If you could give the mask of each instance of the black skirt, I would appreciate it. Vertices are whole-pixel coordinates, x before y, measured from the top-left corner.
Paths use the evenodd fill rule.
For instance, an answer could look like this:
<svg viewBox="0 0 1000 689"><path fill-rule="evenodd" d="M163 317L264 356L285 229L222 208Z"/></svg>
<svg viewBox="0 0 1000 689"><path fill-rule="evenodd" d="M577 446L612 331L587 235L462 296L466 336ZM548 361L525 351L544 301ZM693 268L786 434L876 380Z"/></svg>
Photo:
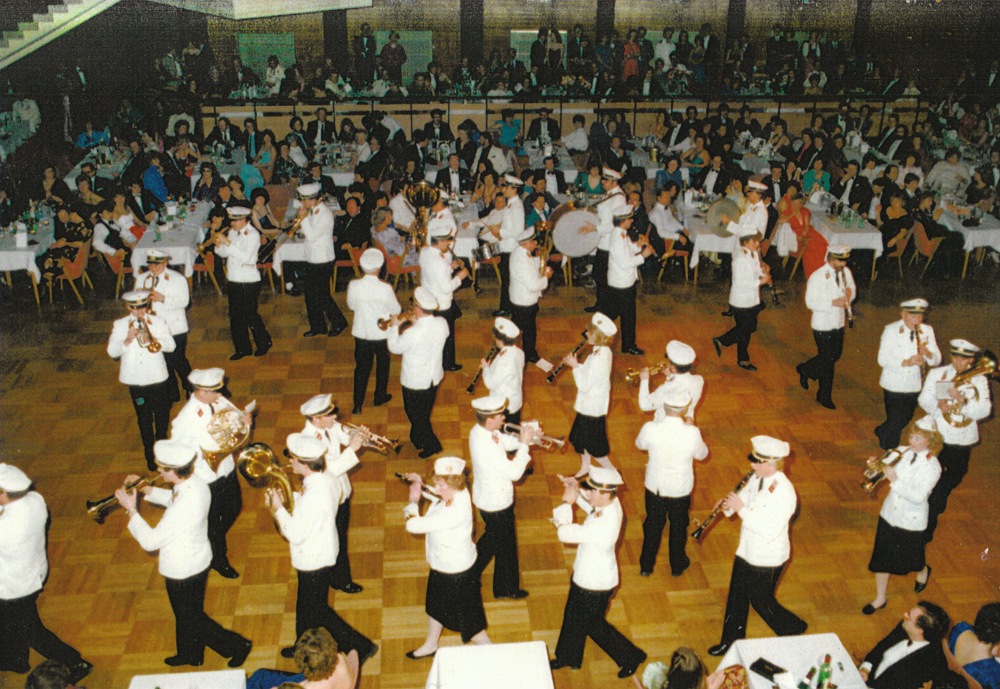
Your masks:
<svg viewBox="0 0 1000 689"><path fill-rule="evenodd" d="M454 574L444 573L431 569L428 580L425 603L425 612L449 630L459 632L464 643L468 643L475 635L487 628L487 624L482 600L480 579L473 566L466 571Z"/></svg>
<svg viewBox="0 0 1000 689"><path fill-rule="evenodd" d="M607 457L610 453L610 449L606 426L606 416L594 417L577 413L568 438L574 449L579 454L587 452L594 457Z"/></svg>
<svg viewBox="0 0 1000 689"><path fill-rule="evenodd" d="M880 516L878 522L872 556L868 567L871 572L901 575L922 571L925 566L925 531L914 531L902 529L891 525Z"/></svg>

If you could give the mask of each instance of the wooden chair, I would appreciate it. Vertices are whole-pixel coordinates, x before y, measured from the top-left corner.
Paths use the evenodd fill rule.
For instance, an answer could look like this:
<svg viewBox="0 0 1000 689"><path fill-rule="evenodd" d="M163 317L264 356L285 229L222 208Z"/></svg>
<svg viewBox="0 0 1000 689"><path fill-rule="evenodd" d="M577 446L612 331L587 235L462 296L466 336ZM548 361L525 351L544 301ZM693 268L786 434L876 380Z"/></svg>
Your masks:
<svg viewBox="0 0 1000 689"><path fill-rule="evenodd" d="M257 261L256 267L260 271L266 271L269 282L273 294L275 292L274 279L273 281L274 271L273 265L275 252L272 251L268 260L264 262ZM263 246L267 241L265 237L261 234L261 245ZM279 284L283 293L284 286L284 282L279 278Z"/></svg>
<svg viewBox="0 0 1000 689"><path fill-rule="evenodd" d="M495 273L499 284L501 280L498 264L499 264L500 256L495 256L487 260L479 262L479 266L490 265L494 267ZM474 288L474 290L478 290L478 285L477 281L478 269L475 261L470 259L470 265L472 272L472 277Z"/></svg>
<svg viewBox="0 0 1000 689"><path fill-rule="evenodd" d="M921 223L914 223L912 230L912 234L915 249L908 265L913 264L919 254L927 257L927 261L920 276L922 280L938 248L943 241L944 237L938 237L933 239L929 239L926 233L925 229Z"/></svg>
<svg viewBox="0 0 1000 689"><path fill-rule="evenodd" d="M797 235L798 249L797 254L791 254L788 256L794 256L795 260L792 270L787 280L791 281L801 261L806 249L812 238L807 231L801 235ZM787 263L787 256L785 260L783 263Z"/></svg>
<svg viewBox="0 0 1000 689"><path fill-rule="evenodd" d="M398 287L398 283L401 275L408 275L408 279L419 285L419 274L420 268L419 264L411 266L403 267L404 256L389 256L382 245L377 245L377 247L382 253L386 264L387 277L394 276L393 284L394 292Z"/></svg>
<svg viewBox="0 0 1000 689"><path fill-rule="evenodd" d="M912 226L896 244L895 249L892 253L882 255L884 259L897 258L900 279L902 280L903 274L902 261L902 257L907 248L910 237L913 235L914 230ZM874 270L873 279L877 278L877 270ZM923 230L922 225L920 230Z"/></svg>
<svg viewBox="0 0 1000 689"><path fill-rule="evenodd" d="M337 277L339 268L352 268L357 278L361 276L358 262L361 252L363 252L369 243L365 242L360 249L354 249L351 245L344 243L341 248L348 252L350 259L335 261L334 266L334 272L331 281L331 291L335 294L337 286Z"/></svg>
<svg viewBox="0 0 1000 689"><path fill-rule="evenodd" d="M115 291L115 299L117 299L120 293L124 275L133 273L133 269L129 266L125 265L121 255L117 253L113 255L102 254L101 255L104 259L108 268L117 276Z"/></svg>
<svg viewBox="0 0 1000 689"><path fill-rule="evenodd" d="M79 249L76 256L72 262L64 264L62 274L55 276L55 280L59 281L62 290L64 283L68 281L80 304L84 304L82 297L74 281L79 278L93 290L93 284L86 272L91 246L91 241L87 240ZM54 285L49 291L50 305L53 300Z"/></svg>
<svg viewBox="0 0 1000 689"><path fill-rule="evenodd" d="M214 267L215 255L211 252L202 253L203 262L193 264L193 272L199 276L199 283L201 274L207 273L218 293L221 297L221 290L214 273Z"/></svg>
<svg viewBox="0 0 1000 689"><path fill-rule="evenodd" d="M684 270L686 284L689 279L689 273L688 260L690 256L690 251L686 250L673 250L676 240L670 240L663 258L661 258L662 266L658 276L657 280L660 281L669 261L675 258L681 258Z"/></svg>

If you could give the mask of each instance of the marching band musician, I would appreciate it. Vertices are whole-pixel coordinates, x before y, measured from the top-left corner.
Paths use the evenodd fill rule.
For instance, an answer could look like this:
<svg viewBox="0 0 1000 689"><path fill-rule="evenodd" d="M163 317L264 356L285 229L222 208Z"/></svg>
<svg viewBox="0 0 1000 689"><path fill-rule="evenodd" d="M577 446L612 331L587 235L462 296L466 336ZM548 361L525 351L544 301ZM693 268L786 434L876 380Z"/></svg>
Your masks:
<svg viewBox="0 0 1000 689"><path fill-rule="evenodd" d="M94 668L77 650L67 644L45 626L38 614L37 601L43 589L49 571L46 548L46 534L49 512L43 496L31 489L32 481L23 471L12 465L0 462L0 640L0 672L26 673L30 670L29 655L32 647L44 657L66 665L70 672L69 681L74 685Z"/></svg>
<svg viewBox="0 0 1000 689"><path fill-rule="evenodd" d="M747 183L745 192L748 203L747 207L737 220L725 214L720 215L721 221L727 224L727 228L730 233L739 237L746 236L749 230L760 234L762 239L766 233L768 216L766 207L762 200L762 193L767 187L763 184L751 178Z"/></svg>
<svg viewBox="0 0 1000 689"><path fill-rule="evenodd" d="M310 328L303 336L308 337L324 334L334 337L340 334L349 324L330 294L330 281L333 275L335 258L334 243L334 220L332 212L321 200L322 189L320 184L303 184L297 188L300 205L300 210L296 221L301 223L299 230L304 238L307 265L304 291L306 310ZM330 323L328 330L327 319Z"/></svg>
<svg viewBox="0 0 1000 689"><path fill-rule="evenodd" d="M475 569L476 549L472 539L474 517L465 474L465 462L457 457L441 457L435 461L432 481L437 497L427 496L431 503L425 515L420 516L419 502L423 494L423 481L417 473L408 474L409 487L409 502L404 509L406 531L413 534L426 534L426 556L430 571L426 588L425 609L428 616L428 634L422 646L406 653L406 657L414 660L434 656L444 627L460 633L463 643L490 644L480 588L480 573Z"/></svg>
<svg viewBox="0 0 1000 689"><path fill-rule="evenodd" d="M636 345L636 308L638 269L655 250L643 236L639 236L638 241L633 241L629 234L634 215L634 208L626 204L613 219L614 226L609 241L609 254L605 290L606 298L603 311L611 321L621 318L621 353L632 355L641 355L645 352Z"/></svg>
<svg viewBox="0 0 1000 689"><path fill-rule="evenodd" d="M525 359L528 363L537 363L540 359L536 347L536 321L539 308L538 302L548 286L552 273L551 267L545 266L542 272L539 267L539 257L533 254L537 247L537 235L533 227L527 227L517 237L517 244L510 253L509 277L510 281L509 303L510 319L520 329Z"/></svg>
<svg viewBox="0 0 1000 689"><path fill-rule="evenodd" d="M646 518L643 524L643 543L640 561L640 574L647 577L652 574L666 521L669 517L670 526L668 548L672 576L679 578L691 563L685 552L691 499L694 483L693 460L703 461L709 454L698 427L684 423L684 415L693 401L687 387L675 385L660 397L662 416L644 424L636 440L636 447L649 455L645 477L645 496Z"/></svg>
<svg viewBox="0 0 1000 689"><path fill-rule="evenodd" d="M614 468L594 467L580 484L573 478L563 479L565 487L561 505L553 510L553 523L557 526L559 542L578 545L570 587L554 658L549 662L552 670L564 668L579 669L582 664L587 636L591 637L620 667L618 678L626 678L634 674L639 665L646 660L647 655L605 619L614 589L620 584L615 548L623 524L623 509L616 495L618 488L625 482ZM582 524L574 524L574 503L588 515Z"/></svg>
<svg viewBox="0 0 1000 689"><path fill-rule="evenodd" d="M519 437L501 432L505 421L506 401L503 396L492 395L472 401L478 422L469 433L469 447L474 479L472 500L484 522L484 532L476 543L477 555L475 569L479 577L492 558L496 558L493 580L493 596L498 599L523 599L529 594L520 587L516 532L514 520L514 482L521 479L531 458L528 447L534 435L533 427L522 425ZM507 456L510 452L516 453L512 460Z"/></svg>
<svg viewBox="0 0 1000 689"><path fill-rule="evenodd" d="M909 426L906 445L897 449L900 455L894 466L884 465L885 478L890 482L890 489L880 512L872 555L868 568L875 576L877 594L875 599L862 608L863 614L870 615L886 606L886 595L890 574L904 575L917 571L915 593L922 593L932 570L925 560L925 532L929 510L927 499L942 473L937 457L943 442L932 417L925 416Z"/></svg>
<svg viewBox="0 0 1000 689"><path fill-rule="evenodd" d="M733 566L720 644L709 648L708 653L714 656L723 656L735 640L745 638L748 613L751 604L767 625L779 636L800 635L806 632L807 624L775 599L774 593L784 567L790 557L789 522L796 509L797 500L794 487L783 472L784 461L791 451L788 443L768 436L751 437L752 453L747 457L754 466L754 475L739 492L731 492L719 503L725 507L724 514L729 517L735 512L742 520L740 539Z"/></svg>
<svg viewBox="0 0 1000 689"><path fill-rule="evenodd" d="M285 454L289 458L292 471L303 478L301 491L293 494L294 508L291 514L283 504L280 491L273 487L266 492L265 501L283 537L289 542L292 565L296 572L298 581L295 617L296 639L306 630L324 627L345 651L356 650L362 664L377 652L378 646L347 624L328 604L328 590L333 582L334 563L342 546L338 541L335 523L339 488L336 478L326 472L326 447L321 441L306 433L294 433L287 437ZM294 658L296 648L292 645L281 650L282 657Z"/></svg>
<svg viewBox="0 0 1000 689"><path fill-rule="evenodd" d="M520 236L525 232L525 210L520 194L523 183L516 175L505 174L501 182L501 192L505 199L505 205L499 226L487 226L499 240L500 259L498 265L500 273L501 289L499 306L494 316L510 316L512 312L510 299L511 267L512 254L518 245Z"/></svg>
<svg viewBox="0 0 1000 689"><path fill-rule="evenodd" d="M128 529L141 547L148 552L159 551L159 573L164 576L167 593L175 617L176 655L165 659L166 664L173 667L185 665L198 666L203 664L205 646L229 659L228 667L240 667L250 653L252 642L235 632L225 629L203 612L209 567L213 555L208 536L208 515L212 499L209 488L194 472L198 449L172 439L157 441L154 450L159 473L172 489L146 487L140 489L150 503L163 506L166 510L156 526L152 528L139 513L136 491L119 488L114 495L129 515ZM140 477L132 475L126 478L127 485Z"/></svg>
<svg viewBox="0 0 1000 689"><path fill-rule="evenodd" d="M348 473L360 463L357 454L363 444L363 434L357 433L352 435L346 432L338 420L339 409L333 401L331 394L321 394L313 397L300 407L301 415L308 417L301 433L319 440L325 448L325 473L333 477L337 485L337 499L336 528L339 547L331 578L331 587L348 594L354 594L362 591L363 587L353 581L348 552L348 538L351 510L352 485Z"/></svg>
<svg viewBox="0 0 1000 689"><path fill-rule="evenodd" d="M164 352L173 351L175 344L167 324L163 319L148 313L149 291L134 290L121 295L129 309L129 315L115 321L109 339L107 350L112 359L121 358L119 380L127 386L134 406L148 468L152 471L155 467L153 450L154 442L167 438L170 408L168 385L168 372ZM145 343L146 332L151 341ZM149 351L156 348L158 342L159 350ZM144 342L140 343L140 332Z"/></svg>
<svg viewBox="0 0 1000 689"><path fill-rule="evenodd" d="M378 327L378 321L401 313L401 308L391 285L379 279L378 275L384 263L384 256L378 249L368 248L362 254L359 262L364 276L349 283L346 297L347 305L354 313L352 333L355 339L355 366L353 392L353 414L361 413L373 362L375 366L375 387L373 405L379 407L391 400L392 396L387 391L390 361L387 343L388 333Z"/></svg>
<svg viewBox="0 0 1000 689"><path fill-rule="evenodd" d="M666 382L650 394L650 373L648 367L640 372L640 382L638 403L641 410L646 412L654 411L656 420L663 418L662 399L673 386L681 386L688 390L691 400L683 416L685 423L694 424L695 410L699 403L704 389L704 377L691 373L691 369L696 357L695 350L688 345L676 340L672 340L666 345L665 354L668 364L664 372Z"/></svg>
<svg viewBox="0 0 1000 689"><path fill-rule="evenodd" d="M936 342L933 328L923 322L929 303L921 298L901 302L901 320L889 324L883 329L878 355L878 363L882 368L880 385L883 389L886 420L874 430L881 449L888 450L899 445L901 433L911 419L916 408L921 388L921 374L924 366L935 367L941 363L941 353Z"/></svg>
<svg viewBox="0 0 1000 689"><path fill-rule="evenodd" d="M190 289L184 276L168 267L171 256L155 248L147 253L147 270L136 277L134 289L148 291L150 295L149 312L159 316L165 320L175 343L175 350L164 355L168 371L169 391L171 403L180 399L175 380L175 373L184 390L190 395L193 390L188 380L192 368L186 356L188 325L186 317L186 310L190 302Z"/></svg>
<svg viewBox="0 0 1000 689"><path fill-rule="evenodd" d="M228 289L230 331L235 351L230 360L237 361L253 353L257 357L264 356L274 344L258 311L258 302L260 290L260 274L257 269L260 234L249 223L250 208L233 206L227 210L232 226L227 234L216 236L216 255L227 259L226 266ZM253 352L248 331L252 332L258 350Z"/></svg>
<svg viewBox="0 0 1000 689"><path fill-rule="evenodd" d="M963 339L950 340L950 364L929 371L918 399L919 406L933 418L943 439L943 447L938 456L942 474L929 498L929 519L926 534L927 542L932 540L939 516L944 512L950 494L961 482L967 472L973 446L979 442L978 422L988 417L992 413L989 385L985 375L974 375L959 385L946 385L958 376L968 373L982 353L977 346Z"/></svg>
<svg viewBox="0 0 1000 689"><path fill-rule="evenodd" d="M613 359L609 344L617 332L615 324L602 313L595 313L586 332L587 343L592 346L592 352L582 365L572 352L564 358L565 363L571 367L577 388L574 409L577 413L568 438L575 451L581 455L581 467L576 477L582 477L590 471L592 456L602 467L612 468L609 458L610 448L607 435L606 418L610 403L611 377Z"/></svg>
<svg viewBox="0 0 1000 689"><path fill-rule="evenodd" d="M391 353L402 355L400 378L404 411L411 425L410 440L418 450L420 458L427 458L442 451L442 447L431 426L431 417L438 387L444 376L443 353L449 335L447 321L436 314L438 303L434 296L424 285L414 291L412 311L409 317L410 326L401 333L401 317L392 316L387 345Z"/></svg>
<svg viewBox="0 0 1000 689"><path fill-rule="evenodd" d="M614 227L614 216L622 214L623 210L628 204L626 195L617 183L621 180L621 174L605 166L602 170L602 184L605 194L596 206L597 225L588 223L581 228L581 232L597 231L598 235L597 251L593 266L593 276L596 287L596 300L594 306L586 307L585 311L590 313L603 312L607 309L606 300L606 292L608 285L608 277L610 242Z"/></svg>
<svg viewBox="0 0 1000 689"><path fill-rule="evenodd" d="M722 355L722 348L736 344L738 367L752 372L758 370L750 361L748 348L752 335L757 329L758 314L762 309L760 297L760 287L770 282L771 278L765 271L758 252L763 234L754 227L750 227L742 225L744 214L741 218L741 224L730 223L730 227L735 228L739 243L739 250L734 253L732 260L732 281L729 299L730 308L734 319L734 326L721 336L712 340L718 356Z"/></svg>
<svg viewBox="0 0 1000 689"><path fill-rule="evenodd" d="M436 215L428 222L427 233L429 244L421 249L419 256L421 286L425 289L437 304L434 314L444 319L448 327L448 336L444 344L442 364L444 371L452 372L461 370L462 366L455 363L455 322L462 314L452 295L460 286L469 273L463 265L453 276L453 271L462 266L462 262L454 258L451 248L454 237L455 226L453 217L450 223L445 215ZM450 212L445 209L449 218Z"/></svg>
<svg viewBox="0 0 1000 689"><path fill-rule="evenodd" d="M807 281L805 304L812 312L811 325L817 348L817 355L796 367L802 389L808 390L810 379L818 379L819 385L816 400L827 409L837 409L832 399L832 389L836 363L842 354L845 328L851 309L850 305L856 298L857 292L852 272L847 266L851 249L845 245L835 244L828 247L826 265L814 271Z"/></svg>
<svg viewBox="0 0 1000 689"><path fill-rule="evenodd" d="M242 507L242 494L236 471L235 461L231 454L224 457L214 470L206 459L206 454L220 452L219 442L209 431L209 425L218 412L238 409L221 392L225 384L225 372L222 368L194 369L188 377L195 391L171 424L171 439L179 440L199 450L193 471L210 487L211 503L208 516L208 537L212 547L211 568L226 578L237 578L240 574L229 564L226 534L240 514ZM241 412L245 424L251 424L251 412Z"/></svg>
<svg viewBox="0 0 1000 689"><path fill-rule="evenodd" d="M496 317L493 331L494 345L498 351L491 363L482 358L480 365L483 371L483 380L491 396L506 400L505 412L505 421L516 425L520 424L523 399L523 374L525 362L524 352L516 346L516 339L521 332L513 322L503 317Z"/></svg>

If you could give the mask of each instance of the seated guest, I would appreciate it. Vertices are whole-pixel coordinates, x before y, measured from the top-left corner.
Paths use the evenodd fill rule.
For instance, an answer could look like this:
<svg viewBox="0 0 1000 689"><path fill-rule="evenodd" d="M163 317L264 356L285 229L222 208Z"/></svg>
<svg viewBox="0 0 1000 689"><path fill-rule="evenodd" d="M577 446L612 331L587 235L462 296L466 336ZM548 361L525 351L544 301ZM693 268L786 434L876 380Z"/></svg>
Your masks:
<svg viewBox="0 0 1000 689"><path fill-rule="evenodd" d="M408 267L420 264L416 246L406 241L408 237L407 228L397 228L393 220L393 211L387 207L376 208L372 215L371 238L371 245L382 250L390 257L403 256L402 267Z"/></svg>
<svg viewBox="0 0 1000 689"><path fill-rule="evenodd" d="M831 185L830 190L834 197L860 213L864 214L869 207L873 193L869 180L858 174L858 163L854 161L849 161L840 180L835 184Z"/></svg>
<svg viewBox="0 0 1000 689"><path fill-rule="evenodd" d="M95 130L91 121L87 120L85 123L85 128L84 132L80 134L76 142L77 148L91 149L101 145L108 145L110 141L107 134L102 130Z"/></svg>
<svg viewBox="0 0 1000 689"><path fill-rule="evenodd" d="M543 223L547 221L551 211L547 207L544 194L531 194L525 204L526 209L525 228L535 227L538 223Z"/></svg>
<svg viewBox="0 0 1000 689"><path fill-rule="evenodd" d="M289 140L281 140L277 146L277 155L274 164L271 180L273 184L291 184L293 179L297 185L305 173L304 170L297 161L292 158L290 153L291 149ZM303 155L302 160L307 162ZM296 140L289 137L292 141Z"/></svg>
<svg viewBox="0 0 1000 689"><path fill-rule="evenodd" d="M688 233L683 224L682 219L676 207L676 199L679 193L680 185L670 180L657 192L656 201L649 213L649 221L655 229L655 233L650 233L650 242L656 247L657 242L654 238L654 234L660 239L660 243L673 242L673 248L680 250L689 250L691 243Z"/></svg>
<svg viewBox="0 0 1000 689"><path fill-rule="evenodd" d="M35 260L47 288L51 289L52 283L57 277L63 275L67 264L75 260L81 247L93 237L93 230L83 215L89 211L76 206L61 206L57 209L54 225L54 241L45 252L38 256Z"/></svg>
<svg viewBox="0 0 1000 689"><path fill-rule="evenodd" d="M879 159L873 153L869 152L863 156L860 168L859 175L867 179L870 183L874 183L875 179L880 176L881 170L879 166Z"/></svg>
<svg viewBox="0 0 1000 689"><path fill-rule="evenodd" d="M915 222L919 222L923 227L928 238L932 240L941 237L942 241L934 255L930 271L945 277L959 277L962 271L965 252L964 248L965 238L961 233L952 231L939 222L944 208L935 208L936 193L931 191L926 191L919 195L918 205L912 214Z"/></svg>
<svg viewBox="0 0 1000 689"><path fill-rule="evenodd" d="M167 202L168 192L161 169L161 154L154 153L149 156L149 167L143 175L142 187L156 198L160 202Z"/></svg>
<svg viewBox="0 0 1000 689"><path fill-rule="evenodd" d="M115 201L107 200L98 204L98 219L94 227L93 242L93 248L108 256L120 258L123 266L127 265L133 247L137 240L135 236L130 232L130 228L124 228L118 225L114 219Z"/></svg>
<svg viewBox="0 0 1000 689"><path fill-rule="evenodd" d="M501 193L501 189L499 185L499 175L490 167L480 175L480 180L473 192L470 199L470 203L475 204L478 210L479 216L483 217L490 212L493 202L497 195Z"/></svg>
<svg viewBox="0 0 1000 689"><path fill-rule="evenodd" d="M576 185L577 189L591 196L599 196L604 194L604 190L602 184L602 166L597 158L593 156L587 168L587 174L579 174L576 180Z"/></svg>
<svg viewBox="0 0 1000 689"><path fill-rule="evenodd" d="M656 172L655 181L655 189L658 191L664 187L669 181L673 181L679 188L683 188L685 185L683 176L681 170L680 159L676 156L668 156L663 161L663 167Z"/></svg>
<svg viewBox="0 0 1000 689"><path fill-rule="evenodd" d="M578 114L573 116L572 123L574 128L573 131L563 136L560 142L567 150L571 155L586 152L589 147L589 140L585 126L585 120L584 115Z"/></svg>
<svg viewBox="0 0 1000 689"><path fill-rule="evenodd" d="M468 171L460 167L460 159L458 153L451 153L448 158L448 166L438 171L435 180L435 185L448 191L453 194L459 194L471 191L472 181Z"/></svg>
<svg viewBox="0 0 1000 689"><path fill-rule="evenodd" d="M344 245L347 244L359 250L371 238L371 227L363 218L361 212L362 201L351 195L345 200L346 214L336 218L335 240L334 240L336 260L350 260L350 256Z"/></svg>
<svg viewBox="0 0 1000 689"><path fill-rule="evenodd" d="M136 224L146 227L152 220L155 215L157 210L162 206L162 202L149 191L144 188L141 182L137 181L133 181L130 187L130 193L126 200L128 209L132 212Z"/></svg>
<svg viewBox="0 0 1000 689"><path fill-rule="evenodd" d="M972 180L965 192L967 203L977 206L985 212L992 212L995 202L997 194L997 190L993 187L989 186L979 170L972 171Z"/></svg>
<svg viewBox="0 0 1000 689"><path fill-rule="evenodd" d="M298 148L302 150L304 156L309 147L306 140L306 134L302 118L295 116L290 119L289 125L291 130L285 138L290 142L296 142Z"/></svg>
<svg viewBox="0 0 1000 689"><path fill-rule="evenodd" d="M360 669L360 662L357 651L353 649L347 654L340 652L337 643L324 627L305 630L296 643L294 649L294 660L299 674L264 669L258 670L251 675L246 684L247 689L274 689L287 686L305 689L352 689L356 686Z"/></svg>
<svg viewBox="0 0 1000 689"><path fill-rule="evenodd" d="M444 110L436 108L431 110L431 121L424 125L423 131L428 140L437 141L453 141L455 137L452 132L448 123L443 121Z"/></svg>
<svg viewBox="0 0 1000 689"><path fill-rule="evenodd" d="M884 260L887 254L893 251L897 244L902 240L913 226L913 218L905 206L903 193L897 189L889 189L883 199L888 198L888 206L883 207L879 217L878 225L883 238L883 254L880 260Z"/></svg>
<svg viewBox="0 0 1000 689"><path fill-rule="evenodd" d="M624 140L621 135L617 133L612 133L610 140L610 147L604 151L603 156L605 166L612 169L621 174L624 179L632 168L631 160L628 154L623 147Z"/></svg>
<svg viewBox="0 0 1000 689"><path fill-rule="evenodd" d="M873 689L918 689L930 681L937 685L949 672L946 658L942 649L942 641L948 632L950 620L946 612L937 605L921 600L917 605L906 612L901 623L868 653L859 670L867 685Z"/></svg>
<svg viewBox="0 0 1000 689"><path fill-rule="evenodd" d="M367 161L359 163L355 169L355 175L365 181L370 181L375 180L380 181L384 179L388 172L391 162L388 152L382 144L381 140L376 136L372 136L369 145L372 152L371 156Z"/></svg>
<svg viewBox="0 0 1000 689"><path fill-rule="evenodd" d="M919 164L919 159L916 152L911 150L906 152L902 159L904 163L899 170L900 177L904 178L904 184L908 175L912 174L916 176L919 182L919 186L923 186L925 178L924 173Z"/></svg>
<svg viewBox="0 0 1000 689"><path fill-rule="evenodd" d="M632 678L637 689L718 689L722 687L728 672L722 668L710 675L702 660L692 648L682 646L676 649L671 656L669 666L661 661L650 663L643 672L641 682L636 674Z"/></svg>
<svg viewBox="0 0 1000 689"><path fill-rule="evenodd" d="M969 682L975 681L984 689L1000 689L1000 663L996 662L1000 654L1000 603L989 603L981 608L977 614L974 626L964 621L956 624L950 633L945 652L951 670L961 675Z"/></svg>
<svg viewBox="0 0 1000 689"><path fill-rule="evenodd" d="M920 179L915 173L907 173L903 181L903 187L902 192L905 205L908 211L912 213L919 203L920 197Z"/></svg>
<svg viewBox="0 0 1000 689"><path fill-rule="evenodd" d="M403 152L403 161L413 163L413 170L410 172L418 178L423 178L425 169L428 162L428 151L429 141L424 130L418 129L413 132L412 139L412 143L407 146Z"/></svg>
<svg viewBox="0 0 1000 689"><path fill-rule="evenodd" d="M320 184L321 188L321 196L326 196L338 198L342 195L336 186L332 178L322 173L322 165L318 162L313 162L309 164L307 174L303 182L305 184Z"/></svg>
<svg viewBox="0 0 1000 689"><path fill-rule="evenodd" d="M336 138L336 130L332 121L327 121L327 110L321 106L315 112L316 118L308 123L305 133L305 139L307 147L311 150L315 150L321 146L331 142Z"/></svg>
<svg viewBox="0 0 1000 689"><path fill-rule="evenodd" d="M535 174L535 178L544 177L546 181L546 188L559 194L565 194L567 189L564 172L555 168L556 160L555 156L548 156L544 158L542 169L536 170Z"/></svg>
<svg viewBox="0 0 1000 689"><path fill-rule="evenodd" d="M824 159L818 156L812 160L811 168L805 174L803 180L803 187L806 193L810 195L818 191L830 191L830 175L824 169Z"/></svg>
<svg viewBox="0 0 1000 689"><path fill-rule="evenodd" d="M702 169L699 173L692 178L691 183L691 187L707 193L719 195L724 194L732 179L732 176L728 169L723 165L723 158L721 154L717 153L711 158L711 165Z"/></svg>
<svg viewBox="0 0 1000 689"><path fill-rule="evenodd" d="M541 196L545 201L547 213L552 213L560 205L558 200L548 190L546 177L536 175L530 179L530 184L525 185L525 197L526 204L533 196Z"/></svg>
<svg viewBox="0 0 1000 689"><path fill-rule="evenodd" d="M223 182L217 177L217 170L214 164L208 162L201 164L200 171L200 177L196 185L192 194L193 201L203 201L214 202L217 197L219 188L223 186Z"/></svg>
<svg viewBox="0 0 1000 689"><path fill-rule="evenodd" d="M532 120L529 126L528 132L525 138L529 140L537 140L543 136L547 137L550 141L558 141L561 137L561 131L558 122L549 117L552 111L550 108L544 107L539 109L539 117Z"/></svg>
<svg viewBox="0 0 1000 689"><path fill-rule="evenodd" d="M968 185L972 177L968 168L960 159L960 151L956 148L949 148L946 152L944 160L938 162L932 167L925 180L926 188L934 190L940 190L943 195L956 194Z"/></svg>

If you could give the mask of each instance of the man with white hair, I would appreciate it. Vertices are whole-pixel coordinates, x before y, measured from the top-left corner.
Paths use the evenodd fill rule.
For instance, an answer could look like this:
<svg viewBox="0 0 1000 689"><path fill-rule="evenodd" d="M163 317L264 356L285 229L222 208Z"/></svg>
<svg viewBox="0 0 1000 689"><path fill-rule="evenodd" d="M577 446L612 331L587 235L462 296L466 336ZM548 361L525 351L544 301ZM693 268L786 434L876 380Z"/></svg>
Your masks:
<svg viewBox="0 0 1000 689"><path fill-rule="evenodd" d="M400 313L401 309L392 286L379 279L378 275L384 263L384 256L378 249L370 248L361 253L360 266L364 274L361 278L350 281L347 292L347 306L355 313L351 332L355 339L355 360L353 406L352 414L359 414L362 410L373 362L376 367L374 401L374 406L379 407L393 398L387 391L390 359L387 345L388 331L379 327L378 322Z"/></svg>

